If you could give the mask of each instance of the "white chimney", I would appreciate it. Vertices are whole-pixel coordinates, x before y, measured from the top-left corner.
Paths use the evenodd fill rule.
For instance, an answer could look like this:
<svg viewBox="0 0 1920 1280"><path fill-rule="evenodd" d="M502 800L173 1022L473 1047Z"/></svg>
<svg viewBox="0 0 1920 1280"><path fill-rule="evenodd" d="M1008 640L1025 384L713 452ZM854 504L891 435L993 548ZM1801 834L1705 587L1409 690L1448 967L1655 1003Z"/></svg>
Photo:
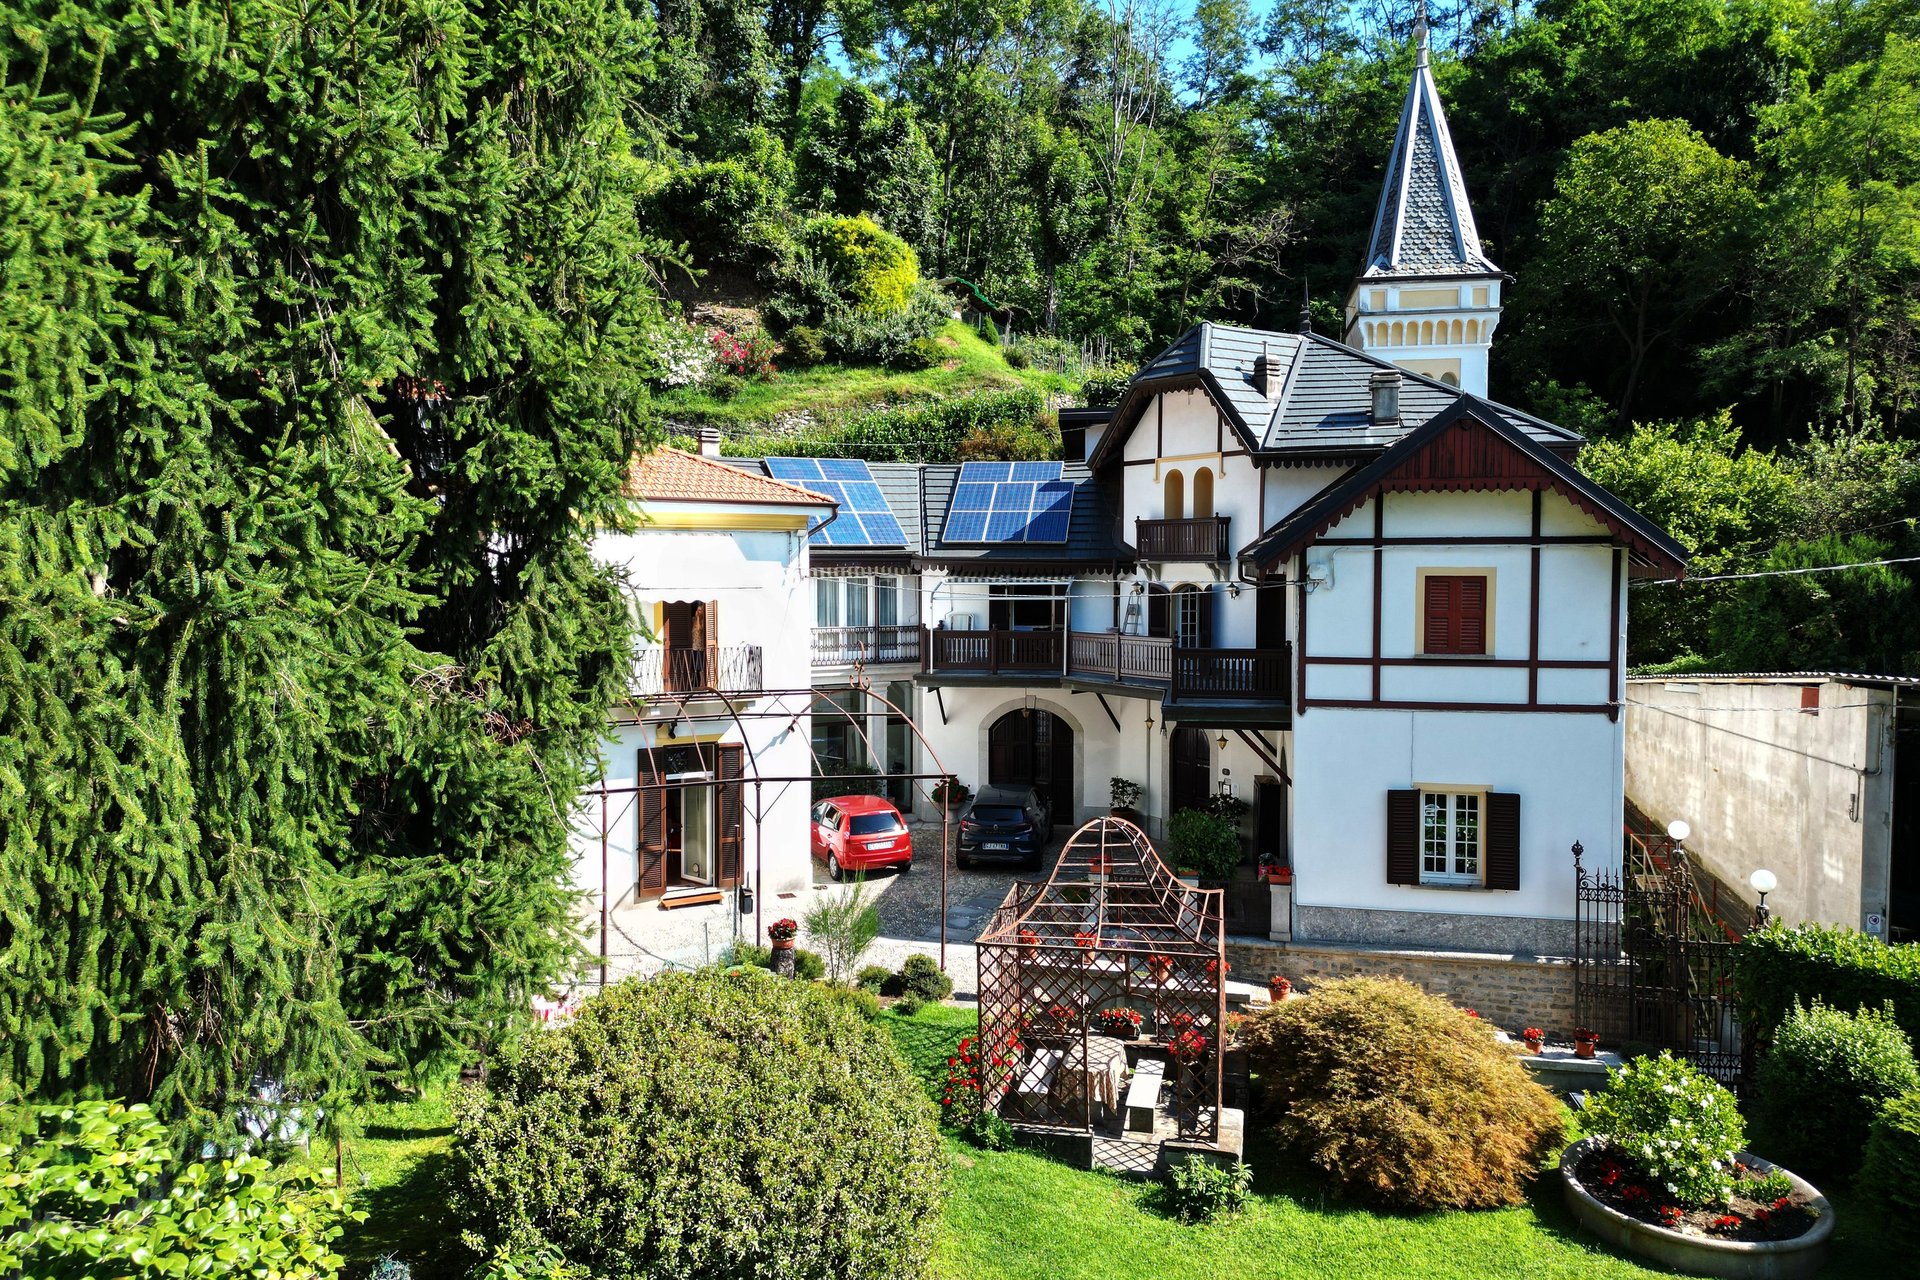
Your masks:
<svg viewBox="0 0 1920 1280"><path fill-rule="evenodd" d="M1400 417L1399 404L1402 376L1399 370L1381 370L1373 373L1370 379L1371 403L1371 420L1374 425L1389 425L1397 423Z"/></svg>
<svg viewBox="0 0 1920 1280"><path fill-rule="evenodd" d="M700 454L705 457L716 458L721 457L721 434L718 428L713 426L704 426L699 429L697 436Z"/></svg>

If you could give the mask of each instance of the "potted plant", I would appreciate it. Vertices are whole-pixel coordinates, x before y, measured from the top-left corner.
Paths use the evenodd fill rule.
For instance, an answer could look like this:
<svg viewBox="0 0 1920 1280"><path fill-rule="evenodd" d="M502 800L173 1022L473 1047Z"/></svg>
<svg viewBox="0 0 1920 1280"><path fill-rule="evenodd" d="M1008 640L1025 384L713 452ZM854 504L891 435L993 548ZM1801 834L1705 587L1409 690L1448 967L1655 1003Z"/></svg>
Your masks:
<svg viewBox="0 0 1920 1280"><path fill-rule="evenodd" d="M780 918L768 927L768 936L771 944L772 966L774 972L783 976L792 976L795 971L795 949L798 925L792 918Z"/></svg>
<svg viewBox="0 0 1920 1280"><path fill-rule="evenodd" d="M1063 1004L1055 1003L1046 1010L1052 1032L1063 1037L1068 1033L1071 1024L1075 1019L1075 1011Z"/></svg>
<svg viewBox="0 0 1920 1280"><path fill-rule="evenodd" d="M1596 1032L1586 1028L1577 1028L1572 1035L1576 1058L1591 1059L1595 1057L1595 1051L1600 1038Z"/></svg>
<svg viewBox="0 0 1920 1280"><path fill-rule="evenodd" d="M1168 1053L1175 1063L1182 1067L1189 1067L1198 1063L1205 1055L1209 1047L1208 1037L1189 1025L1177 1031L1167 1042Z"/></svg>
<svg viewBox="0 0 1920 1280"><path fill-rule="evenodd" d="M1101 1030L1106 1034L1125 1039L1132 1039L1138 1036L1144 1019L1141 1013L1129 1007L1103 1009L1098 1019Z"/></svg>
<svg viewBox="0 0 1920 1280"><path fill-rule="evenodd" d="M1023 955L1030 957L1037 951L1039 939L1038 934L1029 929L1023 928L1018 931L1018 939Z"/></svg>
<svg viewBox="0 0 1920 1280"><path fill-rule="evenodd" d="M1142 785L1122 777L1115 776L1110 778L1110 813L1138 825L1144 825L1144 815L1137 807L1144 794Z"/></svg>
<svg viewBox="0 0 1920 1280"><path fill-rule="evenodd" d="M1287 977L1275 975L1269 978L1268 986L1270 999L1277 1003L1287 999L1293 985Z"/></svg>
<svg viewBox="0 0 1920 1280"><path fill-rule="evenodd" d="M1220 959L1211 959L1206 962L1205 971L1210 979L1224 980L1226 974L1231 968L1230 963Z"/></svg>
<svg viewBox="0 0 1920 1280"><path fill-rule="evenodd" d="M1193 874L1201 880L1221 881L1231 876L1240 859L1239 836L1232 822L1219 814L1200 809L1184 809L1174 815L1169 824L1168 843L1170 855L1183 874Z"/></svg>
<svg viewBox="0 0 1920 1280"><path fill-rule="evenodd" d="M1525 1027L1522 1033L1522 1040L1527 1052L1533 1054L1539 1054L1543 1051L1544 1035L1543 1030L1537 1027Z"/></svg>
<svg viewBox="0 0 1920 1280"><path fill-rule="evenodd" d="M1146 963L1150 978L1156 985L1163 985L1170 979L1174 967L1171 958L1162 954L1153 954L1148 956Z"/></svg>
<svg viewBox="0 0 1920 1280"><path fill-rule="evenodd" d="M1085 930L1077 930L1074 936L1075 945L1078 949L1080 962L1084 965L1091 964L1094 958L1094 951L1097 939L1096 935L1093 931Z"/></svg>
<svg viewBox="0 0 1920 1280"><path fill-rule="evenodd" d="M1263 875L1267 883L1274 885L1290 885L1293 881L1293 869L1287 865L1276 863L1269 863L1263 869Z"/></svg>
<svg viewBox="0 0 1920 1280"><path fill-rule="evenodd" d="M963 807L972 794L971 790L956 777L949 775L936 784L931 793L934 802L947 812L952 813Z"/></svg>

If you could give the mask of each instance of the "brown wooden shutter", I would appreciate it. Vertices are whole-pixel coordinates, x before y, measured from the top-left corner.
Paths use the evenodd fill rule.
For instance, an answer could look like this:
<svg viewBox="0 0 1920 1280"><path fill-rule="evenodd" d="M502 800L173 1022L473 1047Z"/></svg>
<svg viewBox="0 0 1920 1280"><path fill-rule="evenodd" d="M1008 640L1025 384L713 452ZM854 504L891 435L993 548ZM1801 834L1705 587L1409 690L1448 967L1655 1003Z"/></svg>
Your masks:
<svg viewBox="0 0 1920 1280"><path fill-rule="evenodd" d="M642 789L638 797L639 846L638 853L638 895L642 897L657 896L665 891L667 877L666 838L666 792L658 785L663 781L651 749L642 748L639 754L638 782Z"/></svg>
<svg viewBox="0 0 1920 1280"><path fill-rule="evenodd" d="M1220 592L1214 585L1202 588L1199 612L1199 648L1212 648L1214 644L1216 617Z"/></svg>
<svg viewBox="0 0 1920 1280"><path fill-rule="evenodd" d="M722 885L737 885L742 878L743 822L742 790L743 748L739 745L723 745L718 748L718 842L719 854L718 883Z"/></svg>
<svg viewBox="0 0 1920 1280"><path fill-rule="evenodd" d="M1454 578L1430 574L1425 580L1424 621L1424 652L1432 654L1453 653Z"/></svg>
<svg viewBox="0 0 1920 1280"><path fill-rule="evenodd" d="M1457 578L1453 626L1454 652L1464 654L1482 654L1486 652L1486 595L1487 581L1484 576L1472 575Z"/></svg>
<svg viewBox="0 0 1920 1280"><path fill-rule="evenodd" d="M1519 888L1520 842L1520 797L1513 793L1489 793L1486 798L1487 807L1485 835L1486 872L1485 883L1488 889L1515 890Z"/></svg>
<svg viewBox="0 0 1920 1280"><path fill-rule="evenodd" d="M1387 792L1387 882L1395 884L1415 885L1419 882L1420 793L1416 790L1394 790Z"/></svg>
<svg viewBox="0 0 1920 1280"><path fill-rule="evenodd" d="M706 601L703 612L704 620L705 675L704 687L718 690L723 687L720 663L718 613L718 601Z"/></svg>

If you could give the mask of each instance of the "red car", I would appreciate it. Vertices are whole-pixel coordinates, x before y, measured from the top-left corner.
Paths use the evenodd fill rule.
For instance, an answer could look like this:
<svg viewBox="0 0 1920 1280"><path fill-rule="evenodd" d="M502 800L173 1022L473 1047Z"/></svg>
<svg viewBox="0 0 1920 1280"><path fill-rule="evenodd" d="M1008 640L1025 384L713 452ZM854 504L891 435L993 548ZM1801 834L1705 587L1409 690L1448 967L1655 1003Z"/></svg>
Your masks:
<svg viewBox="0 0 1920 1280"><path fill-rule="evenodd" d="M811 846L813 859L825 861L829 877L837 882L846 872L861 873L896 866L903 874L911 869L912 849L911 837L898 809L886 799L869 795L851 795L826 799L816 804L812 811Z"/></svg>

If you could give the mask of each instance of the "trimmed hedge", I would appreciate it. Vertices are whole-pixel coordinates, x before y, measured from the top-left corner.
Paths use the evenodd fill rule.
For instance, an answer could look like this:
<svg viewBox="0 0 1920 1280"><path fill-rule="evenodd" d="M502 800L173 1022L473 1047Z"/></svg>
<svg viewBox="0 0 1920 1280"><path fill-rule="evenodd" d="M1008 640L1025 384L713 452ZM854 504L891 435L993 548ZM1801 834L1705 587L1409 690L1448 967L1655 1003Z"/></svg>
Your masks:
<svg viewBox="0 0 1920 1280"><path fill-rule="evenodd" d="M1920 1090L1914 1090L1884 1104L1872 1126L1856 1186L1864 1202L1880 1212L1879 1228L1887 1232L1896 1244L1908 1251L1920 1249Z"/></svg>
<svg viewBox="0 0 1920 1280"><path fill-rule="evenodd" d="M605 1280L751 1280L776 1275L801 1280L882 1280L924 1273L941 1211L945 1162L932 1105L887 1035L840 991L751 973L732 976L706 971L624 982L585 1004L572 1021L534 1031L508 1050L488 1090L465 1090L457 1102L455 1205L469 1228L463 1240L480 1253L558 1254Z"/></svg>
<svg viewBox="0 0 1920 1280"><path fill-rule="evenodd" d="M1864 1009L1854 1015L1816 1003L1807 1009L1796 1007L1778 1027L1772 1045L1758 1065L1751 1116L1757 1153L1813 1178L1852 1175L1881 1104L1920 1086L1920 1071L1907 1038L1886 1012Z"/></svg>
<svg viewBox="0 0 1920 1280"><path fill-rule="evenodd" d="M1763 1039L1770 1038L1796 1004L1818 1001L1845 1012L1891 1004L1894 1017L1911 1042L1920 1043L1920 945L1889 945L1855 929L1817 924L1788 927L1776 919L1763 929L1750 932L1734 950L1735 976L1744 1025Z"/></svg>
<svg viewBox="0 0 1920 1280"><path fill-rule="evenodd" d="M1274 1135L1284 1150L1330 1175L1341 1193L1370 1204L1400 1210L1489 1207L1521 1203L1525 1183L1565 1140L1564 1120L1551 1094L1534 1082L1516 1054L1499 1043L1490 1025L1400 979L1354 978L1323 984L1306 996L1271 1005L1253 1017L1242 1035Z"/></svg>

